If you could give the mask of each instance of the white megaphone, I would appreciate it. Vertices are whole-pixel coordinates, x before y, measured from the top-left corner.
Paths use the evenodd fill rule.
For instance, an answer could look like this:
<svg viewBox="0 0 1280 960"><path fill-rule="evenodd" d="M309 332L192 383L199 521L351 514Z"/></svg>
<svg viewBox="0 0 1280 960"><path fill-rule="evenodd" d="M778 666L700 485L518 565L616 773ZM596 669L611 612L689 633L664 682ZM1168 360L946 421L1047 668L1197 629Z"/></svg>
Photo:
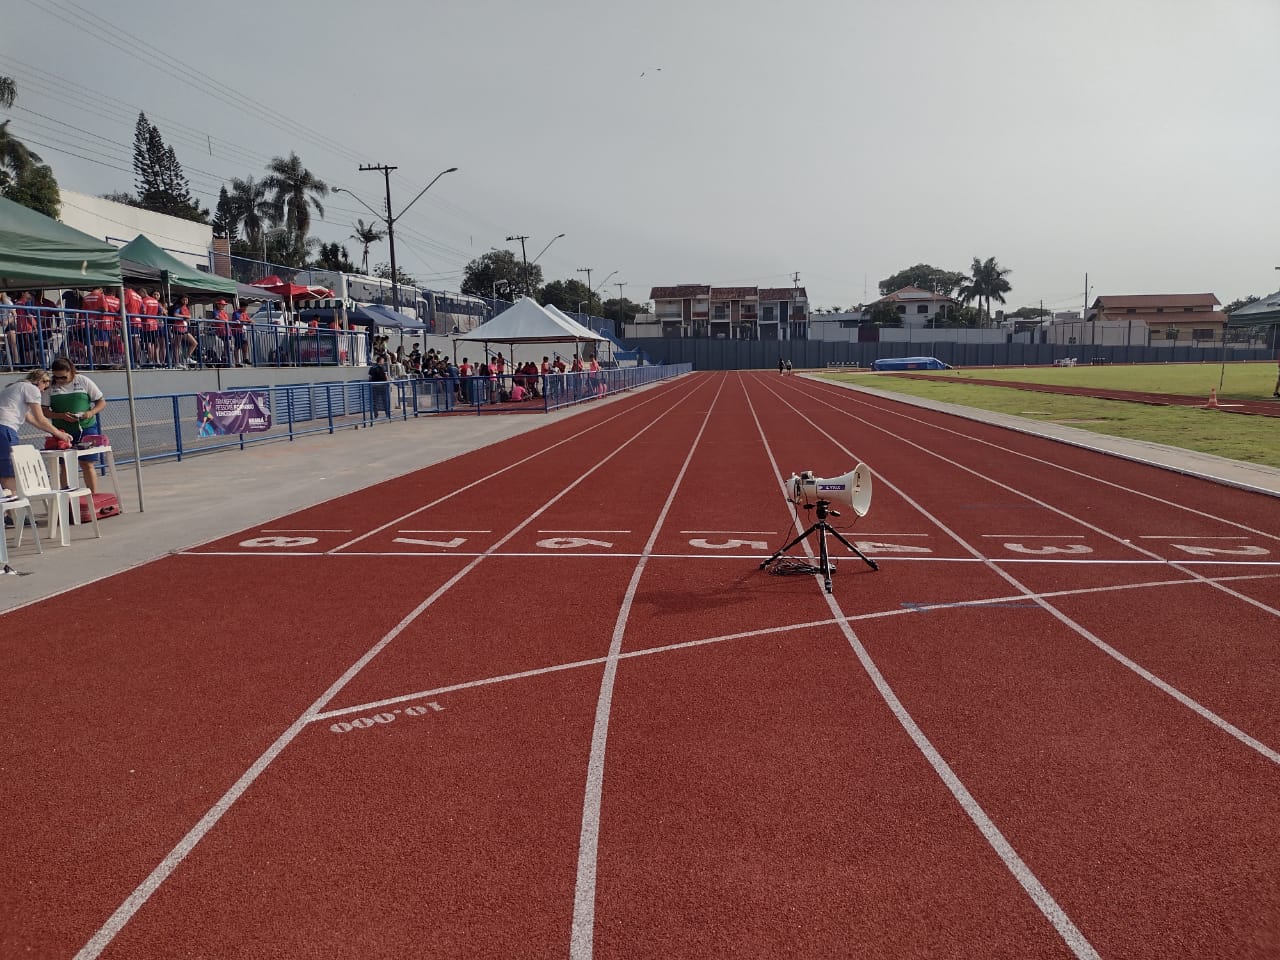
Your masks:
<svg viewBox="0 0 1280 960"><path fill-rule="evenodd" d="M798 475L793 475L788 481L788 487L792 500L799 504L809 504L824 501L848 507L859 517L865 516L869 509L872 493L871 471L866 465L860 463L851 471L841 476L830 478L816 478L811 471L805 471Z"/></svg>

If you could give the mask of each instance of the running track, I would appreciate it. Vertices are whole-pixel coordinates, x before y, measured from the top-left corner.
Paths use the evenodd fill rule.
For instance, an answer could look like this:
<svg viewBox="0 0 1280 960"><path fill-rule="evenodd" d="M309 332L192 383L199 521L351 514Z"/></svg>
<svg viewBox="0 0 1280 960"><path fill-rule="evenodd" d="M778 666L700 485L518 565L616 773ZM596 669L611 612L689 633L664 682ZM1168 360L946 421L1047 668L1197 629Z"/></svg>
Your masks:
<svg viewBox="0 0 1280 960"><path fill-rule="evenodd" d="M1280 526L1276 500L795 377L697 373L593 409L530 433L0 616L5 704L0 957L248 957L760 957L1259 958L1280 956ZM791 471L841 474L863 460L875 471L871 513L842 531L881 563L841 560L830 596L814 576L772 577L757 565L799 528L780 488Z"/></svg>

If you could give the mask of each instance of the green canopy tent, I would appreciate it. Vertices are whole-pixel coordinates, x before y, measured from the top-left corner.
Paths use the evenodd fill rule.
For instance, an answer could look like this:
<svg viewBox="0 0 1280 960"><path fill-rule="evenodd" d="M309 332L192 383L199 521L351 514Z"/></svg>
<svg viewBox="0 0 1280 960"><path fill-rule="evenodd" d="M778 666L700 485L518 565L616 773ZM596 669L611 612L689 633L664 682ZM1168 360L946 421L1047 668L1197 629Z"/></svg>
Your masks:
<svg viewBox="0 0 1280 960"><path fill-rule="evenodd" d="M185 264L155 244L144 235L140 235L119 250L120 258L160 270L173 293L207 297L214 294L233 298L237 293L237 284L232 280L201 271Z"/></svg>
<svg viewBox="0 0 1280 960"><path fill-rule="evenodd" d="M1276 292L1238 309L1228 315L1227 326L1233 328L1280 324L1280 291Z"/></svg>
<svg viewBox="0 0 1280 960"><path fill-rule="evenodd" d="M115 247L4 198L0 198L0 289L11 289L119 286L121 282L120 257Z"/></svg>
<svg viewBox="0 0 1280 960"><path fill-rule="evenodd" d="M123 288L120 257L115 247L4 198L0 198L0 289ZM139 509L145 509L129 342L130 338L125 334L126 380L130 428L133 446ZM121 296L121 322L123 332L128 329Z"/></svg>
<svg viewBox="0 0 1280 960"><path fill-rule="evenodd" d="M1271 348L1275 351L1280 333L1280 290L1236 310L1227 316L1226 327L1234 329L1267 326L1271 326ZM1223 370L1220 376L1219 390L1222 389L1225 373L1225 343L1224 352Z"/></svg>

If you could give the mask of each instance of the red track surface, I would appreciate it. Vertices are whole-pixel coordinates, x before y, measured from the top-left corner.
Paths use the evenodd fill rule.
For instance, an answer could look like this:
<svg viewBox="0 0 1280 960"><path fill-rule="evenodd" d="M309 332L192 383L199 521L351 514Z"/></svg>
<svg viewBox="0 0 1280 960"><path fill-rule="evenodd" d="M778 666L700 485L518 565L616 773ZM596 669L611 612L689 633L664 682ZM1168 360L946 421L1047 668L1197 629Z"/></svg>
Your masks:
<svg viewBox="0 0 1280 960"><path fill-rule="evenodd" d="M1280 526L1276 500L817 383L755 373L696 375L0 617L9 735L4 750L0 957L183 957L1256 957L1280 957L1280 647ZM830 596L815 576L773 577L757 566L797 530L779 478L801 469L840 474L861 459L876 472L870 515L840 528L881 564L841 559ZM49 630L71 607L95 611L92 635Z"/></svg>
<svg viewBox="0 0 1280 960"><path fill-rule="evenodd" d="M1206 407L1209 398L1183 395L1092 387L974 378L967 375L961 378L917 373L894 373L885 375L952 383L991 386L1035 392L1089 397L1164 406L1183 406ZM1228 412L1280 417L1280 400L1273 399L1253 400L1232 398L1221 400L1217 409Z"/></svg>

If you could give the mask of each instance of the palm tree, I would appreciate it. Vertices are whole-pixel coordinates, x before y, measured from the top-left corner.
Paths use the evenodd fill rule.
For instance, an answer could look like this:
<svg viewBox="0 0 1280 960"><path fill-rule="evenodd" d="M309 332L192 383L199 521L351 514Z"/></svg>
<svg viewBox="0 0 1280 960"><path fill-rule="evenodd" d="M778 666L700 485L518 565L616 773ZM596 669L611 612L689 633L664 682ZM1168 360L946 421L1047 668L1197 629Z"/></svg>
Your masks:
<svg viewBox="0 0 1280 960"><path fill-rule="evenodd" d="M30 150L20 141L10 135L7 130L10 120L0 122L0 189L7 189L42 163L40 156Z"/></svg>
<svg viewBox="0 0 1280 960"><path fill-rule="evenodd" d="M363 245L362 272L368 275L368 266L369 248L371 244L378 242L385 238L386 233L373 224L366 225L363 220L358 218L357 223L353 228L355 232L350 237Z"/></svg>
<svg viewBox="0 0 1280 960"><path fill-rule="evenodd" d="M296 153L291 152L288 158L275 157L267 166L269 173L263 182L267 190L274 191L273 204L275 221L296 235L304 242L311 224L311 206L323 218L324 210L318 198L328 195L329 187L304 167Z"/></svg>
<svg viewBox="0 0 1280 960"><path fill-rule="evenodd" d="M238 228L243 227L247 244L254 251L262 250L264 233L273 218L274 205L267 195L267 185L265 181L256 181L251 177L243 179L233 178L230 185L228 227L229 234L234 236Z"/></svg>
<svg viewBox="0 0 1280 960"><path fill-rule="evenodd" d="M993 257L983 261L975 257L972 263L970 279L960 287L959 293L962 300L966 304L975 299L982 305L986 323L990 325L991 317L990 306L993 299L1003 304L1006 302L1004 294L1011 291L1011 285L1005 278L1011 273L1010 269L1002 268Z"/></svg>

